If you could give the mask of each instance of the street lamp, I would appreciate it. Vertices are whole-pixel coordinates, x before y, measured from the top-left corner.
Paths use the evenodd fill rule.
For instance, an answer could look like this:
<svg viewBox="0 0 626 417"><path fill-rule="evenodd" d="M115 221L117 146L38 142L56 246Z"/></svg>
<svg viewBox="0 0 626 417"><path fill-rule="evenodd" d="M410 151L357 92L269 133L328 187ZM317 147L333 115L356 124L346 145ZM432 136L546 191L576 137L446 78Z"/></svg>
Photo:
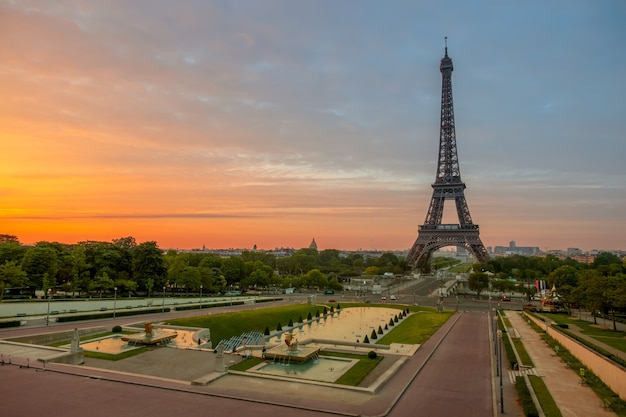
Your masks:
<svg viewBox="0 0 626 417"><path fill-rule="evenodd" d="M113 317L115 320L116 316L116 301L117 287L114 287L114 312Z"/></svg>
<svg viewBox="0 0 626 417"><path fill-rule="evenodd" d="M494 325L493 329L494 341L497 344L493 347L495 348L496 362L496 371L498 377L499 375L499 364L498 351L498 347L497 345L498 341L497 339L499 335L500 330L496 330L497 328L498 317L494 315L493 319Z"/></svg>
<svg viewBox="0 0 626 417"><path fill-rule="evenodd" d="M501 330L497 330L498 336L498 340L499 370L499 375L500 395L501 413L504 413L504 406L503 389L502 366L502 344L501 346L503 334Z"/></svg>
<svg viewBox="0 0 626 417"><path fill-rule="evenodd" d="M167 287L163 286L163 291L162 308L162 313L164 313L165 296L165 292L166 288Z"/></svg>
<svg viewBox="0 0 626 417"><path fill-rule="evenodd" d="M202 295L203 285L200 285L200 298L202 298Z"/></svg>
<svg viewBox="0 0 626 417"><path fill-rule="evenodd" d="M51 295L51 290L50 287L47 291L48 296L47 311L46 322L46 326L50 325L49 324L50 307Z"/></svg>

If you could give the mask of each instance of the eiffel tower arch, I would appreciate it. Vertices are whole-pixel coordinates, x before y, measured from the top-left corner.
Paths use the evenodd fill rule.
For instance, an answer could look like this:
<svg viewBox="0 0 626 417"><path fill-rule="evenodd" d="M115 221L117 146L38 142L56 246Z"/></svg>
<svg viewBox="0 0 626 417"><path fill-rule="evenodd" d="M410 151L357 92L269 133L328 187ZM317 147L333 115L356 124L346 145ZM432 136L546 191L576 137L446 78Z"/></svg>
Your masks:
<svg viewBox="0 0 626 417"><path fill-rule="evenodd" d="M479 226L473 223L470 214L464 193L466 186L461 179L456 141L451 75L453 70L452 59L448 56L447 39L446 37L445 56L441 59L440 69L442 76L441 115L439 151L436 179L432 185L433 193L424 224L418 227L418 237L409 251L407 258L407 266L414 270L428 271L432 253L440 248L448 246L456 246L463 247L470 251L479 262L487 262L490 258L479 236ZM442 224L444 205L445 200L451 200L455 201L459 224Z"/></svg>

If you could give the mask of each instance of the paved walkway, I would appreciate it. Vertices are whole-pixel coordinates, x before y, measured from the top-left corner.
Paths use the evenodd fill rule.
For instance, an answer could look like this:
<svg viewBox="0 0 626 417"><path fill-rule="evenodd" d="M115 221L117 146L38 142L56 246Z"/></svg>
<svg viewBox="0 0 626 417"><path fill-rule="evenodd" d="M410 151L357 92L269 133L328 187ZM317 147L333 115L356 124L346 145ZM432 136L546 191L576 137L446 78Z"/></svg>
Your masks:
<svg viewBox="0 0 626 417"><path fill-rule="evenodd" d="M540 336L521 316L519 312L507 311L506 316L519 335L525 348L535 365L534 374L541 376L564 417L589 417L600 416L604 417L616 414L610 410L605 409L601 407L602 401L588 386L580 384L580 376L573 370L569 369L546 343L542 340Z"/></svg>

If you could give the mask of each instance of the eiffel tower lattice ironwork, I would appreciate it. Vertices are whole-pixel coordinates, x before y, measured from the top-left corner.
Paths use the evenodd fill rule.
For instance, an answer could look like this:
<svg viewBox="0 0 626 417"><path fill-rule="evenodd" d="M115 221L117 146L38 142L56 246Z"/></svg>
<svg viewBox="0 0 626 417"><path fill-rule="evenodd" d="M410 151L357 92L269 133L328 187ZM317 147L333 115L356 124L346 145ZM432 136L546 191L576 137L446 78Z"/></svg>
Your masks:
<svg viewBox="0 0 626 417"><path fill-rule="evenodd" d="M424 224L418 227L418 237L407 255L407 266L413 269L427 270L432 253L440 248L448 246L459 246L468 249L476 258L480 262L487 262L490 258L480 238L478 225L473 224L464 193L466 186L461 179L457 151L454 116L451 75L453 70L452 60L448 55L446 38L445 56L441 59L440 69L442 76L442 93L439 156L436 179L432 185L433 193ZM459 224L442 224L444 205L445 200L454 200L459 220Z"/></svg>

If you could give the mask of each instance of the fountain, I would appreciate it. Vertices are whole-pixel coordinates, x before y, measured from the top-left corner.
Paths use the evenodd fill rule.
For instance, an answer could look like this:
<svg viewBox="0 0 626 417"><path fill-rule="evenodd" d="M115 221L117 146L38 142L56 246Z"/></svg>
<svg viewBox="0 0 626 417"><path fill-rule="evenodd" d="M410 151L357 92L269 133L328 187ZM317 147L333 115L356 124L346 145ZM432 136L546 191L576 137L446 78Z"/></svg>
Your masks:
<svg viewBox="0 0 626 417"><path fill-rule="evenodd" d="M271 360L284 363L301 363L307 361L313 357L317 357L321 348L315 347L299 346L298 341L290 332L285 335L285 346L279 345L264 352L265 358Z"/></svg>
<svg viewBox="0 0 626 417"><path fill-rule="evenodd" d="M124 341L128 342L128 344L154 345L161 344L165 344L171 340L177 337L177 332L155 332L153 329L152 323L146 322L144 325L144 332L123 336L120 338Z"/></svg>

